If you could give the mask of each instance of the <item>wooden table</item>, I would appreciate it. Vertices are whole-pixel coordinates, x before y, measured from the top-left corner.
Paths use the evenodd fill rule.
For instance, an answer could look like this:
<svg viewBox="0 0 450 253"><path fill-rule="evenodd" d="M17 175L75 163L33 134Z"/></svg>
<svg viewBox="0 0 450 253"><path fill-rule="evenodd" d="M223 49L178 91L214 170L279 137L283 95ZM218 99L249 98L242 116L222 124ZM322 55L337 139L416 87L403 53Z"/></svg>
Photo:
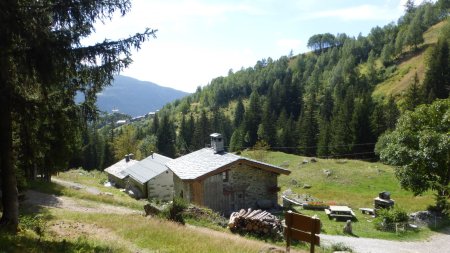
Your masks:
<svg viewBox="0 0 450 253"><path fill-rule="evenodd" d="M342 219L346 218L349 219L354 219L355 217L355 215L351 208L350 208L347 206L330 206L329 209L325 209L325 213L330 217L328 218Z"/></svg>

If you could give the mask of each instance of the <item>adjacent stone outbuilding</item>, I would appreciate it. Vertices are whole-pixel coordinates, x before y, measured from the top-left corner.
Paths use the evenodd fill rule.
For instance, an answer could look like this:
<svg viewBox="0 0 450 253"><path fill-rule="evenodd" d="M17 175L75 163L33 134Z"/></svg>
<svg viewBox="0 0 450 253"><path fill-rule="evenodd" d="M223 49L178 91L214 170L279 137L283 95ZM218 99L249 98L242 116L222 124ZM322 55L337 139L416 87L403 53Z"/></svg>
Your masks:
<svg viewBox="0 0 450 253"><path fill-rule="evenodd" d="M289 175L290 171L279 167L225 152L223 148L223 140L220 134L211 134L211 148L205 148L167 162L166 165L174 174L173 178L174 182L174 195L201 206L205 206L223 214L227 215L234 211L244 208L254 208L258 207L269 208L277 203L277 195L279 188L277 182L278 176L281 174Z"/></svg>
<svg viewBox="0 0 450 253"><path fill-rule="evenodd" d="M121 188L125 188L125 178L129 175L125 171L127 168L137 163L139 161L134 160L132 154L130 155L126 155L125 158L112 165L104 170L108 175L108 181L115 186Z"/></svg>
<svg viewBox="0 0 450 253"><path fill-rule="evenodd" d="M168 161L172 160L171 158L155 153L150 156L127 168L125 171L128 175L126 179L126 189L130 192L137 198L157 199L165 201L170 201L173 197L173 190L174 186L173 181L173 172L168 169L165 165Z"/></svg>

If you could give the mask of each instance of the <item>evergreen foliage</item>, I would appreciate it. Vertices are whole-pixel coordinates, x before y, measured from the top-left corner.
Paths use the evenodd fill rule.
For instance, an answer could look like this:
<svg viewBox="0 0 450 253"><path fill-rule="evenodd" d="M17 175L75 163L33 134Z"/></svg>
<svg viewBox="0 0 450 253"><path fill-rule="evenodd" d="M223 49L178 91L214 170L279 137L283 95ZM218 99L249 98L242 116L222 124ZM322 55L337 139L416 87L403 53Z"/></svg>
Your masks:
<svg viewBox="0 0 450 253"><path fill-rule="evenodd" d="M97 114L94 106L97 93L106 85L110 83L115 75L131 63L131 50L140 48L141 44L156 33L149 28L143 33L139 33L123 40L113 41L108 40L89 46L83 46L80 42L94 32L94 22L110 20L116 11L124 15L130 10L131 4L129 0L106 1L78 0L56 1L6 0L0 2L0 69L0 136L0 161L3 213L0 222L0 227L13 232L17 232L18 214L17 185L15 167L31 177L36 175L35 171L37 167L45 179L49 180L52 173L68 166L68 162L80 148L81 128L86 120L92 120ZM76 104L74 100L77 92L81 92L85 98L83 104ZM22 156L23 162L16 159L14 154ZM25 142L29 142L31 148L26 148Z"/></svg>

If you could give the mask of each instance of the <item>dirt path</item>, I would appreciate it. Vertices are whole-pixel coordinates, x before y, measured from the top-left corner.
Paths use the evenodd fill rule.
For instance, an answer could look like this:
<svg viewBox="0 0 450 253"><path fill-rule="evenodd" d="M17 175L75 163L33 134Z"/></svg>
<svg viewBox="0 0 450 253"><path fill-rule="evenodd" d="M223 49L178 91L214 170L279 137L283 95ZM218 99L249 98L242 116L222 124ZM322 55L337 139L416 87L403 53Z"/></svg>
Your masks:
<svg viewBox="0 0 450 253"><path fill-rule="evenodd" d="M337 243L342 243L352 248L355 252L362 253L411 253L446 252L450 252L450 228L447 229L438 234L433 235L428 239L424 241L418 241L406 242L383 240L379 239L361 238L350 237L346 236L320 235L322 243L325 245L329 245Z"/></svg>
<svg viewBox="0 0 450 253"><path fill-rule="evenodd" d="M440 252L450 252L450 227L438 234L434 235L427 240L423 241L404 242L375 239L320 234L322 245L327 246L338 243L342 243L352 248L355 252L362 253L407 253ZM60 208L74 211L95 213L134 214L141 214L141 212L127 208L92 201L76 199L64 196L58 196L46 194L39 192L30 190L26 192L26 198L24 204L36 207L41 207ZM60 221L52 226L51 230L63 238L82 234L93 236L101 240L105 240L118 242L123 245L132 252L138 252L145 253L145 250L140 249L130 242L125 240L118 236L112 231L92 224L88 224L80 222L75 223L71 222ZM196 232L211 235L215 237L226 238L233 240L243 240L265 250L260 252L284 252L281 248L259 241L246 239L238 235L230 234L216 231L206 228L187 225L188 228ZM84 189L92 194L101 194L98 189L71 182L58 179L51 179L55 182L66 187L71 187L79 189Z"/></svg>
<svg viewBox="0 0 450 253"><path fill-rule="evenodd" d="M141 212L132 209L96 202L95 201L81 200L63 196L57 196L43 193L31 190L28 190L25 194L25 200L22 204L31 206L31 208L36 207L40 207L59 208L74 211L93 213L103 213L126 214L141 214Z"/></svg>
<svg viewBox="0 0 450 253"><path fill-rule="evenodd" d="M51 179L52 183L53 182L63 186L73 188L77 190L81 189L85 189L88 193L95 195L100 195L101 193L101 191L97 188L93 187L89 187L78 183L67 181L53 177Z"/></svg>

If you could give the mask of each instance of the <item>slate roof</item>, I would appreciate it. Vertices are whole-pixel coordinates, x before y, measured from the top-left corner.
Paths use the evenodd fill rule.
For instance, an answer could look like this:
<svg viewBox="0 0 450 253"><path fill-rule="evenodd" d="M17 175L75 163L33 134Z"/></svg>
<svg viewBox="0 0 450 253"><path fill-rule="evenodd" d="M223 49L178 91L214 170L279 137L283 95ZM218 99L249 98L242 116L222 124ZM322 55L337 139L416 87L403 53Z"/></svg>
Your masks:
<svg viewBox="0 0 450 253"><path fill-rule="evenodd" d="M216 154L212 148L204 148L167 162L166 166L172 170L181 180L193 180L211 173L213 173L227 165L236 162L243 162L260 168L261 169L268 170L280 174L289 174L291 171L276 166L243 157L225 152L217 153Z"/></svg>
<svg viewBox="0 0 450 253"><path fill-rule="evenodd" d="M154 153L153 155L146 158L140 161L132 166L128 167L125 171L128 175L138 182L142 184L146 183L146 182L165 171L168 169L165 164L173 159L159 154Z"/></svg>
<svg viewBox="0 0 450 253"><path fill-rule="evenodd" d="M131 159L127 163L125 158L105 169L103 170L106 172L120 179L124 179L128 175L125 171L127 168L137 163L138 161Z"/></svg>

